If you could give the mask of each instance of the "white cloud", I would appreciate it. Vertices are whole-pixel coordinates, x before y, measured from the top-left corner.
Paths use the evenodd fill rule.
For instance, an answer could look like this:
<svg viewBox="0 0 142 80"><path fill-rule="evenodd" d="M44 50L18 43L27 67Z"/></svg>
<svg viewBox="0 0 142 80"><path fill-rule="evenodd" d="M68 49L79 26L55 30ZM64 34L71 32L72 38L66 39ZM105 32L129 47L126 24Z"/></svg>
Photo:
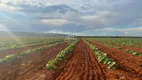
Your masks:
<svg viewBox="0 0 142 80"><path fill-rule="evenodd" d="M65 24L69 23L68 20L62 19L44 19L40 21L45 24L49 24L59 26L61 26Z"/></svg>
<svg viewBox="0 0 142 80"><path fill-rule="evenodd" d="M22 9L22 8L15 6L7 5L4 3L0 3L0 11L1 9L4 10L10 10L14 11L18 9Z"/></svg>
<svg viewBox="0 0 142 80"><path fill-rule="evenodd" d="M106 5L107 2L98 0L76 0L78 1L74 0L0 0L1 3L10 3L16 5L24 4L29 5L33 5L31 6L35 5L38 6L45 5L43 6L53 5L66 4L71 6L77 9L81 9L79 8L83 5L89 4L90 5L94 5L95 3L95 6L101 6L99 5L103 6Z"/></svg>
<svg viewBox="0 0 142 80"><path fill-rule="evenodd" d="M126 33L125 34L125 35L134 36L142 36L141 33L142 35L142 26L134 28L132 28L118 29L120 28L107 28L97 29L93 31L99 31L107 33L116 32Z"/></svg>
<svg viewBox="0 0 142 80"><path fill-rule="evenodd" d="M43 2L47 0L41 0L43 1L37 0L1 0L0 2L3 3L10 3L14 5L26 4L27 5L35 5L38 4L43 3L45 3Z"/></svg>
<svg viewBox="0 0 142 80"><path fill-rule="evenodd" d="M28 5L33 5L31 6L35 5L38 6L42 5L47 6L48 5L52 5L65 4L71 5L77 7L75 6L80 6L80 3L84 3L87 1L84 2L84 0L83 1L81 0L75 1L77 0L0 0L1 3L9 3L9 2L15 5L25 4Z"/></svg>
<svg viewBox="0 0 142 80"><path fill-rule="evenodd" d="M129 32L142 32L142 25L141 27L131 28L122 29L114 28L104 28L101 30L108 31L116 31Z"/></svg>
<svg viewBox="0 0 142 80"><path fill-rule="evenodd" d="M46 31L43 33L50 33L57 34L61 34L74 35L80 35L77 33L67 32L60 30L55 29L55 30Z"/></svg>
<svg viewBox="0 0 142 80"><path fill-rule="evenodd" d="M141 33L142 35L142 27L135 27L137 28L132 28L124 29L123 31L127 34L131 34L132 35L134 34L141 35L142 37Z"/></svg>
<svg viewBox="0 0 142 80"><path fill-rule="evenodd" d="M142 32L141 27L133 28L120 29L119 27L123 26L125 26L123 28L130 26L140 26L142 23L142 15L141 17L142 11L141 5L142 3L140 0L0 0L0 10L12 10L14 12L20 12L26 14L24 15L27 15L22 18L21 14L20 16L14 13L11 14L5 11L0 15L6 16L8 16L3 18L4 20L8 20L8 22L4 24L12 24L15 26L10 25L7 26L11 26L14 27L16 26L19 27L16 22L12 23L11 22L11 21L20 19L22 21L26 24L31 26L36 25L35 28L38 26L42 26L43 28L42 32L45 30L43 29L49 27L48 31L50 28L52 29L57 26L65 26L64 24L73 23L75 23L65 27L67 31L80 31L80 28L82 32L83 28L82 26L86 26L88 31L90 28L98 30L94 30L95 32L99 31L105 34L106 31L106 33L113 32L120 32L131 35L136 34L142 34ZM66 13L62 13L61 14L62 10L60 12L60 8L59 6L59 10L56 11L56 10L50 13L50 11L45 11L48 10L47 6L57 5L62 4L63 4L68 5L74 8L77 12L68 11L68 9ZM62 31L66 31L62 28L64 27L59 27L57 28L62 30L61 31L59 30L52 31L54 34L54 32L65 33ZM79 24L77 28L76 26L74 29L71 28L77 25L75 24ZM85 10L86 11L82 11L81 8L82 6ZM90 33L89 31L85 32L91 34L97 34L95 33ZM23 10L16 10L18 9L22 9L23 7ZM13 28L13 30L16 29L18 28ZM35 20L39 22L34 22ZM110 26L110 28L108 28L106 27ZM85 27L84 31L87 29ZM103 29L98 29L98 28L102 28ZM65 8L63 8L63 12ZM114 27L118 27L117 29ZM81 33L82 35L83 33L83 32ZM52 8L51 11L53 10ZM22 23L21 26L23 25ZM40 24L38 25L35 24ZM64 32L67 33L69 32Z"/></svg>
<svg viewBox="0 0 142 80"><path fill-rule="evenodd" d="M77 35L84 36L89 36L87 35L92 36L142 36L142 25L141 27L131 28L120 29L118 28L103 28L92 30L94 29L90 30L87 30L80 32L77 33Z"/></svg>
<svg viewBox="0 0 142 80"><path fill-rule="evenodd" d="M92 23L96 23L99 24L97 23L102 24L108 24L108 20L102 16L100 15L92 15L88 16L82 16L81 19L88 20L86 22Z"/></svg>
<svg viewBox="0 0 142 80"><path fill-rule="evenodd" d="M104 25L108 25L112 23L113 22L112 18L119 16L118 13L107 11L97 11L96 13L92 15L93 14L90 15L80 16L80 19L84 20L83 21L82 23L88 23L86 24L92 26L97 24ZM80 22L81 20L78 21Z"/></svg>

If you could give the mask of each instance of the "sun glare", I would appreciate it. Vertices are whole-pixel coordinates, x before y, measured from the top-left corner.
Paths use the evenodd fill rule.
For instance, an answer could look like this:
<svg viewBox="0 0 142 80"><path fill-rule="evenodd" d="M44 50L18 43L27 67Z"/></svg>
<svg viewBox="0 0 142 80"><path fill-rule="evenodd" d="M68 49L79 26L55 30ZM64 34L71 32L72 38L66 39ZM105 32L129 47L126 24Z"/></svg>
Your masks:
<svg viewBox="0 0 142 80"><path fill-rule="evenodd" d="M0 31L6 31L9 36L13 38L11 39L14 39L16 42L21 43L20 39L12 32L6 28L6 27L1 24L0 25Z"/></svg>

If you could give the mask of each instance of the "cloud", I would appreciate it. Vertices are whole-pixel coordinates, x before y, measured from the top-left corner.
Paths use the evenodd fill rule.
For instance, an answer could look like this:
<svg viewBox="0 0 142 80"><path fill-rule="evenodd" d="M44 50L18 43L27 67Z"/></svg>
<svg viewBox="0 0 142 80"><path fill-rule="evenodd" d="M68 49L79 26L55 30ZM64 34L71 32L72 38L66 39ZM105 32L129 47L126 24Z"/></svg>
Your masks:
<svg viewBox="0 0 142 80"><path fill-rule="evenodd" d="M121 36L125 35L128 36L142 36L141 33L142 35L142 26L138 27L132 28L118 29L120 28L105 28L93 30L93 31L97 32L101 32L104 33L105 31L105 35L114 35L112 33L116 33L115 32L118 34L116 34L115 35L117 35L118 35L119 32L120 33L124 35L122 35Z"/></svg>
<svg viewBox="0 0 142 80"><path fill-rule="evenodd" d="M0 10L9 10L14 11L22 9L22 8L16 6L8 5L4 3L0 3Z"/></svg>
<svg viewBox="0 0 142 80"><path fill-rule="evenodd" d="M62 13L73 12L77 12L77 10L67 5L59 4L61 5L50 5L46 6L40 5L42 6L37 6L33 5L35 6L27 5L22 5L24 4L20 5L20 7L24 8L20 10L21 12L30 13L56 13L54 12Z"/></svg>
<svg viewBox="0 0 142 80"><path fill-rule="evenodd" d="M133 35L132 33L139 35L142 33L137 29L141 30L141 28L135 26L142 26L142 10L141 6L142 4L142 0L76 0L47 0L0 0L0 10L1 10L0 14L1 18L0 22L7 26L10 30L26 31L30 31L43 32L49 30L53 30L57 29L58 31L63 32L69 33L73 32L85 35L85 34L90 35L96 35L94 34L101 35L112 35L110 34L119 35Z"/></svg>
<svg viewBox="0 0 142 80"><path fill-rule="evenodd" d="M96 15L91 15L87 16L83 16L80 18L86 21L88 21L88 25L89 24L93 25L94 23L99 24L108 24L108 20L103 17L104 16Z"/></svg>
<svg viewBox="0 0 142 80"><path fill-rule="evenodd" d="M83 4L80 8L83 10L90 10L92 6L89 4Z"/></svg>
<svg viewBox="0 0 142 80"><path fill-rule="evenodd" d="M77 33L67 32L60 30L55 29L55 30L46 31L43 33L50 33L57 34L61 34L74 35L80 35Z"/></svg>
<svg viewBox="0 0 142 80"><path fill-rule="evenodd" d="M137 27L135 28L127 28L123 29L119 28L105 28L95 29L85 30L80 32L76 32L77 35L82 36L142 36L141 33L142 35L142 27Z"/></svg>
<svg viewBox="0 0 142 80"><path fill-rule="evenodd" d="M112 28L104 28L100 30L104 31L116 31L129 32L141 32L142 34L142 27L138 27L134 28L128 28L124 29Z"/></svg>
<svg viewBox="0 0 142 80"><path fill-rule="evenodd" d="M45 24L49 24L59 26L69 23L67 20L63 19L44 19L40 21Z"/></svg>
<svg viewBox="0 0 142 80"><path fill-rule="evenodd" d="M88 25L86 26L92 26L94 28L102 27L110 25L115 24L116 19L115 22L113 19L118 17L120 15L118 13L107 11L97 11L97 12L93 14L89 14L80 16L76 19L73 21L80 24Z"/></svg>

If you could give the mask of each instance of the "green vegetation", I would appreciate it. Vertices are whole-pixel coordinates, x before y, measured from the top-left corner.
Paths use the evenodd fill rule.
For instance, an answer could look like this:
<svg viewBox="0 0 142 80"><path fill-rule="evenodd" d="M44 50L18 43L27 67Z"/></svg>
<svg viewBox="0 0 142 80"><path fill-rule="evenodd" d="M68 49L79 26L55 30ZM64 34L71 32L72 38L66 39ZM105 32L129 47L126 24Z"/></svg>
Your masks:
<svg viewBox="0 0 142 80"><path fill-rule="evenodd" d="M110 44L104 44L112 48L115 48L125 52L133 54L133 55L142 56L142 53L141 52L133 51L135 50L124 49L117 46L114 46Z"/></svg>
<svg viewBox="0 0 142 80"><path fill-rule="evenodd" d="M14 54L10 54L12 55L7 55L5 58L1 59L0 60L0 64L1 64L11 61L15 60L20 58L20 57Z"/></svg>
<svg viewBox="0 0 142 80"><path fill-rule="evenodd" d="M137 56L142 56L142 53L140 52L138 52L134 50L125 49L118 46L113 46L116 45L126 46L125 45L127 46L134 47L140 47L141 49L142 44L141 46L142 40L141 42L142 38L87 38L90 40L94 40L92 41L98 42L105 45L109 46L109 47L118 49L125 52L130 53ZM138 45L139 43L139 46Z"/></svg>
<svg viewBox="0 0 142 80"><path fill-rule="evenodd" d="M65 42L58 42L60 43L56 43L48 45L42 46L29 50L25 51L26 52L21 53L21 55L25 55L35 52L47 49L48 48L53 47L60 44L63 44Z"/></svg>
<svg viewBox="0 0 142 80"><path fill-rule="evenodd" d="M75 40L75 42L71 44L63 50L59 52L57 56L52 60L49 61L46 66L49 70L55 70L56 68L56 64L60 61L64 59L66 59L66 55L69 53L71 53L76 45L79 41L78 39L76 42Z"/></svg>
<svg viewBox="0 0 142 80"><path fill-rule="evenodd" d="M94 50L97 57L99 61L100 62L104 64L107 64L108 65L108 69L113 68L111 69L115 69L119 68L119 63L116 62L110 57L105 53L99 49L95 46L86 41L85 42L92 48L90 49Z"/></svg>
<svg viewBox="0 0 142 80"><path fill-rule="evenodd" d="M22 56L26 55L39 51L44 50L48 48L56 46L60 44L63 44L65 42L59 42L52 44L43 46L29 50L25 51L26 52L21 53L18 55L14 54L8 55L2 59L0 59L0 64L1 64L11 61L18 59Z"/></svg>
<svg viewBox="0 0 142 80"><path fill-rule="evenodd" d="M4 38L6 39L0 39L0 50L5 50L9 49L18 48L29 46L32 46L37 45L50 43L63 41L65 39L63 38L17 38L16 40L14 39L10 39Z"/></svg>
<svg viewBox="0 0 142 80"><path fill-rule="evenodd" d="M142 53L134 51L135 50L130 50L126 49L123 51L130 53L134 55L141 56L142 56Z"/></svg>
<svg viewBox="0 0 142 80"><path fill-rule="evenodd" d="M124 46L128 46L135 47L142 48L142 38L87 38L88 40L92 40L98 42L106 44L106 43L111 44L119 45Z"/></svg>

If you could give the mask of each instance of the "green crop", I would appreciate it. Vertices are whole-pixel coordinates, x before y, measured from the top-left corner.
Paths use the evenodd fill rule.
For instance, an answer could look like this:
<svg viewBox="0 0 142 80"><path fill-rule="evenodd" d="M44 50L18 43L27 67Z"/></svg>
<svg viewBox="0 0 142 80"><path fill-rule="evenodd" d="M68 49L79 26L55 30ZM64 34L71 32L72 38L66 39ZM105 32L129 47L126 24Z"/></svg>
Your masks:
<svg viewBox="0 0 142 80"><path fill-rule="evenodd" d="M85 41L90 47L90 49L91 47L93 51L94 50L99 61L100 62L104 64L107 64L108 65L108 69L112 68L115 69L119 68L119 64L116 62L110 57L105 53L99 49L97 48L93 45L86 41Z"/></svg>
<svg viewBox="0 0 142 80"><path fill-rule="evenodd" d="M15 60L20 58L20 57L14 54L10 54L12 55L8 55L2 59L0 59L0 64L6 63L6 62Z"/></svg>
<svg viewBox="0 0 142 80"><path fill-rule="evenodd" d="M49 70L53 70L56 69L56 64L60 61L64 59L66 59L66 54L71 53L74 47L79 41L79 40L76 41L75 42L71 44L63 50L62 49L54 59L49 61L46 66Z"/></svg>

